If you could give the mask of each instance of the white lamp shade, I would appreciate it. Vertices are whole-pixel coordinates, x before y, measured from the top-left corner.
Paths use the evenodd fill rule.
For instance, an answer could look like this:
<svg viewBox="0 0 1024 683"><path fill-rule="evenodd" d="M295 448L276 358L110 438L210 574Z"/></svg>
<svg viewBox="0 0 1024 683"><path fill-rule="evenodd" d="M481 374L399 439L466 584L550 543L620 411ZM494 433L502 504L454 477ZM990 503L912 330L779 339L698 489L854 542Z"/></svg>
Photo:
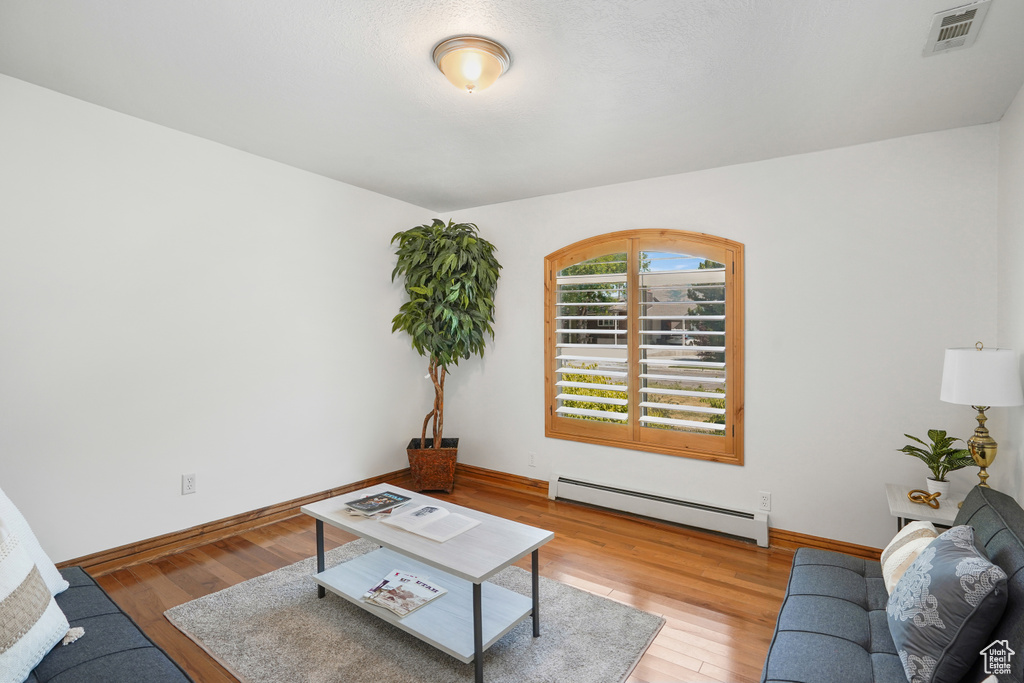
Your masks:
<svg viewBox="0 0 1024 683"><path fill-rule="evenodd" d="M957 404L988 407L997 406L1016 406L1024 404L1016 353L1009 349L980 349L969 347L946 349L940 396L941 401Z"/></svg>

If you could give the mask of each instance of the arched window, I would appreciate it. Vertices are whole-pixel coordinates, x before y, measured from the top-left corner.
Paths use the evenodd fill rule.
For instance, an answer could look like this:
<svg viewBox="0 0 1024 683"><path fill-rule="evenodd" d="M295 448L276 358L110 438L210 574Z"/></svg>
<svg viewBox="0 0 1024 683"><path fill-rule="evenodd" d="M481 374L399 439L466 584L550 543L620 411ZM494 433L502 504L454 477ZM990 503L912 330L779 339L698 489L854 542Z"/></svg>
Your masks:
<svg viewBox="0 0 1024 683"><path fill-rule="evenodd" d="M593 237L558 250L545 258L545 336L546 436L738 464L743 462L743 244L710 235L673 230L631 230Z"/></svg>

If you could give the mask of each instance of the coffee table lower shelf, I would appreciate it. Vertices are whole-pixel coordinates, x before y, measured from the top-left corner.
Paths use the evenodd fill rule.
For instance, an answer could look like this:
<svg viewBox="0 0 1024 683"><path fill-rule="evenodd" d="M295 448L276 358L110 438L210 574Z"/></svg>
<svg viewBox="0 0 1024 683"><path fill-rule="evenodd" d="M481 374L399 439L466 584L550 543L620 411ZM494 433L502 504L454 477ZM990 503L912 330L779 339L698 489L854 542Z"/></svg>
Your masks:
<svg viewBox="0 0 1024 683"><path fill-rule="evenodd" d="M328 569L314 576L315 581L328 590L465 663L474 662L473 583L454 576L385 548L381 548ZM449 590L446 594L402 618L386 609L366 603L360 597L392 570L413 573ZM484 651L533 612L532 599L484 581L481 585L482 640Z"/></svg>

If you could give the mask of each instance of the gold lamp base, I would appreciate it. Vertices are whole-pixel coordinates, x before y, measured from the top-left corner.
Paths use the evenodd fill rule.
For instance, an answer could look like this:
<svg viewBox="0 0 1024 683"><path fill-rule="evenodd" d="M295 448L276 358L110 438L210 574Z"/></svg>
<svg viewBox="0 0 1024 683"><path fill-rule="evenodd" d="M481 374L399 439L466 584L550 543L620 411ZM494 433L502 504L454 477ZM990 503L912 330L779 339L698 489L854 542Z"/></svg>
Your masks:
<svg viewBox="0 0 1024 683"><path fill-rule="evenodd" d="M986 406L971 406L978 411L977 420L978 424L972 437L968 440L967 445L973 459L980 469L978 474L980 481L979 486L989 488L987 481L988 477L987 468L993 464L997 453L997 443L991 437L985 425L987 418L984 412L990 407Z"/></svg>

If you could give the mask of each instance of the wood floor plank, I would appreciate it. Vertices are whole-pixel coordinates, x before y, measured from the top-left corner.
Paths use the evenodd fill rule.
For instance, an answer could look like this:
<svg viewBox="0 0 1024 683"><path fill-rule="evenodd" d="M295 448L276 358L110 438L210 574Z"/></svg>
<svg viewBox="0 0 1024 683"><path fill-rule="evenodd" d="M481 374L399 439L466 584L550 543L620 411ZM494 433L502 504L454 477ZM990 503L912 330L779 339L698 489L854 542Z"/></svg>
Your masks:
<svg viewBox="0 0 1024 683"><path fill-rule="evenodd" d="M674 652L687 655L704 662L745 675L760 674L764 658L746 649L746 643L735 641L727 645L699 638L689 634L685 634L666 625L661 634L661 643Z"/></svg>
<svg viewBox="0 0 1024 683"><path fill-rule="evenodd" d="M578 504L548 500L541 491L461 475L455 491L437 498L554 531L555 539L540 550L540 574L664 617L665 625L628 679L628 683L664 683L668 681L745 683L758 681L790 570L792 551L763 548L733 539ZM236 679L165 619L164 610L316 554L314 520L301 514L157 560L112 572L97 579L119 605L134 617L147 633L200 683L232 683ZM327 524L324 545L330 550L356 538ZM529 556L516 564L529 569Z"/></svg>
<svg viewBox="0 0 1024 683"><path fill-rule="evenodd" d="M701 666L700 673L716 681L723 683L758 683L761 678L762 668L758 667L755 669L751 669L744 673L717 666L705 661Z"/></svg>
<svg viewBox="0 0 1024 683"><path fill-rule="evenodd" d="M719 683L717 680L688 667L678 665L654 655L645 655L634 671L637 680L646 683L663 683L674 682L697 683ZM633 681L633 676L628 680Z"/></svg>
<svg viewBox="0 0 1024 683"><path fill-rule="evenodd" d="M195 565L207 571L218 578L227 587L246 580L246 576L233 570L221 562L212 558L203 547L189 549L177 555L191 560Z"/></svg>

